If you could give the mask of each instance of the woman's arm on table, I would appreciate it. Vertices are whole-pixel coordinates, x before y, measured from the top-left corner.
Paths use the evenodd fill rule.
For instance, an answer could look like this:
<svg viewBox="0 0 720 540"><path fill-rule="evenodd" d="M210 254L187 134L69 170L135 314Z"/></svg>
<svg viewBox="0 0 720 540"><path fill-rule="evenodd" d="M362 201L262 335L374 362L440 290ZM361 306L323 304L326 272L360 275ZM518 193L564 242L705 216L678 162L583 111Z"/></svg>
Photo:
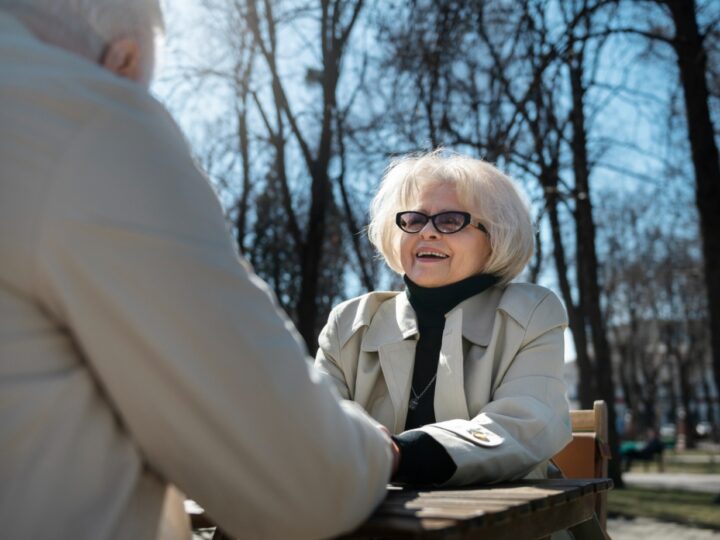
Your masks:
<svg viewBox="0 0 720 540"><path fill-rule="evenodd" d="M534 305L518 349L495 391L491 401L471 420L450 420L428 425L413 431L421 431L430 435L445 448L457 467L452 477L447 479L446 485L461 485L480 482L496 482L520 478L528 474L532 469L564 447L571 438L569 413L562 373L564 362L564 330L567 320L564 308L556 296L549 291ZM520 324L508 316L506 324Z"/></svg>

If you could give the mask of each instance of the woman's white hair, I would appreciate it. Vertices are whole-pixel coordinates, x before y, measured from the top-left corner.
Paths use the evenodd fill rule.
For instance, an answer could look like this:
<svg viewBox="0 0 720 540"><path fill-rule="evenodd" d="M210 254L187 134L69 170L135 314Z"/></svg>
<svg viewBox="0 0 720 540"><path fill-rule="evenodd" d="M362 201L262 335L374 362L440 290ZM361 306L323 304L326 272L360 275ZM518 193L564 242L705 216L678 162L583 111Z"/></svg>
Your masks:
<svg viewBox="0 0 720 540"><path fill-rule="evenodd" d="M96 61L100 58L107 44L116 39L124 37L133 37L148 51L154 48L155 40L164 33L164 21L159 0L0 0L0 10L8 11L24 22L39 38L71 50Z"/></svg>
<svg viewBox="0 0 720 540"><path fill-rule="evenodd" d="M428 153L407 155L393 161L386 171L379 189L370 206L370 223L368 227L368 235L371 242L383 256L390 268L399 273L403 273L400 256L400 236L402 232L395 224L396 212L412 209L421 192L431 186L447 183L453 185L463 206L460 210L467 211L488 229L491 253L483 272L497 275L503 283L508 282L522 272L532 256L534 249L534 230L526 196L512 179L487 162L440 149Z"/></svg>

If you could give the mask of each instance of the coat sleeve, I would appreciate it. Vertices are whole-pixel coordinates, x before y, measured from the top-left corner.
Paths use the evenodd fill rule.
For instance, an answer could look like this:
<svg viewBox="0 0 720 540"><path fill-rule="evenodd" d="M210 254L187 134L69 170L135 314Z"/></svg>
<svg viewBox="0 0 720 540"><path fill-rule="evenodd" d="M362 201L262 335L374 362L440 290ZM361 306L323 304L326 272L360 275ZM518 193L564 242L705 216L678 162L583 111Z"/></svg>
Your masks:
<svg viewBox="0 0 720 540"><path fill-rule="evenodd" d="M571 438L569 412L562 375L564 360L563 348L564 344L563 332L567 322L565 311L558 298L549 292L536 306L529 320L520 346L495 391L492 400L471 420L451 420L429 425L422 428L444 446L458 467L446 484L450 486L481 482L496 482L522 478L565 446Z"/></svg>
<svg viewBox="0 0 720 540"><path fill-rule="evenodd" d="M38 231L36 287L45 307L72 335L98 385L150 468L194 498L223 529L235 536L258 538L312 538L332 536L356 527L383 498L392 463L389 440L355 404L339 401L328 383L315 374L290 322L277 308L270 290L235 253L217 198L194 165L180 133L158 104L137 111L100 113L75 139L55 170L51 190L45 194L43 220Z"/></svg>

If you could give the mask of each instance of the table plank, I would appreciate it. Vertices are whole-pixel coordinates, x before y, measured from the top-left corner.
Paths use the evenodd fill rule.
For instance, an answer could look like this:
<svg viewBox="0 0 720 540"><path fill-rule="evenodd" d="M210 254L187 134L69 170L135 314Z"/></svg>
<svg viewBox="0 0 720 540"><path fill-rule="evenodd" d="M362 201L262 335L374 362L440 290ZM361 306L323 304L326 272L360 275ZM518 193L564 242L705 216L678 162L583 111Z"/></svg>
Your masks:
<svg viewBox="0 0 720 540"><path fill-rule="evenodd" d="M458 539L480 537L484 540L516 540L520 538L542 538L554 532L582 522L592 517L596 494L612 488L612 482L606 479L591 479L585 480L562 479L524 481L497 485L447 490L438 489L434 490L390 489L387 498L368 521L357 530L344 538L427 538Z"/></svg>

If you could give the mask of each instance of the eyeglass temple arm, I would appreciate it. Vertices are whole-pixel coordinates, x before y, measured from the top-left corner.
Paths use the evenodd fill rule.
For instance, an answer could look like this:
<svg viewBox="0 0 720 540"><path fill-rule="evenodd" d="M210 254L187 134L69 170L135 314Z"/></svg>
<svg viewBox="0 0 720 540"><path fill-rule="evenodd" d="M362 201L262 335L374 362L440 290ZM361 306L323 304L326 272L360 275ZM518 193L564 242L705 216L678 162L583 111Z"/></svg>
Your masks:
<svg viewBox="0 0 720 540"><path fill-rule="evenodd" d="M480 223L475 223L477 224L471 224L474 226L478 229L485 233L489 235L489 233L487 229L484 225Z"/></svg>

